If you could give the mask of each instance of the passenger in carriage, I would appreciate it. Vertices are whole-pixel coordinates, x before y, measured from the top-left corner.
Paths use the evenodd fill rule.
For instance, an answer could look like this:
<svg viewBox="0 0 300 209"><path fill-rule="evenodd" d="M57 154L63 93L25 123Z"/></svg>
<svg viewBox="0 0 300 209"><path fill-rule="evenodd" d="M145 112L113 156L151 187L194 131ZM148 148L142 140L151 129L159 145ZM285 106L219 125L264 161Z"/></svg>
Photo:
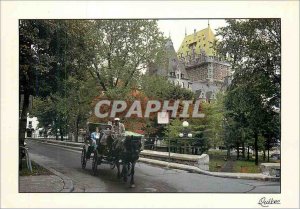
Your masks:
<svg viewBox="0 0 300 209"><path fill-rule="evenodd" d="M100 138L99 126L98 128L97 126L95 132L92 132L91 136L92 144L92 145L94 148L95 150L97 147L97 140L101 139Z"/></svg>
<svg viewBox="0 0 300 209"><path fill-rule="evenodd" d="M91 141L91 144L88 149L87 154L87 159L89 159L91 154L97 147L97 140L99 140L100 136L99 128L97 126L95 131L91 133L91 138L90 136Z"/></svg>

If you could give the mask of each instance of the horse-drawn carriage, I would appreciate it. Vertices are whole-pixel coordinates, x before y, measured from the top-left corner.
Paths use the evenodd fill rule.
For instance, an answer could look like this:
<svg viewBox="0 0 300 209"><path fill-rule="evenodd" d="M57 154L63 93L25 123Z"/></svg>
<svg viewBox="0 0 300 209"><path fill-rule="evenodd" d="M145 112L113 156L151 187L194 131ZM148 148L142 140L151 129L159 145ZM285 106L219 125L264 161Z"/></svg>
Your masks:
<svg viewBox="0 0 300 209"><path fill-rule="evenodd" d="M96 175L98 170L98 166L102 164L109 164L111 169L118 168L117 178L121 178L121 176L126 183L128 176L131 176L131 180L130 183L131 187L134 187L134 170L135 164L139 157L140 152L142 147L142 135L137 134L130 132L126 132L125 136L121 136L114 133L111 125L99 123L88 123L87 128L84 145L82 150L81 161L82 168L85 169L88 160L92 157L92 169L93 175ZM96 130L97 127L99 131L99 136L96 140L96 143L92 143L94 142L91 137ZM122 167L122 171L120 173L120 167Z"/></svg>

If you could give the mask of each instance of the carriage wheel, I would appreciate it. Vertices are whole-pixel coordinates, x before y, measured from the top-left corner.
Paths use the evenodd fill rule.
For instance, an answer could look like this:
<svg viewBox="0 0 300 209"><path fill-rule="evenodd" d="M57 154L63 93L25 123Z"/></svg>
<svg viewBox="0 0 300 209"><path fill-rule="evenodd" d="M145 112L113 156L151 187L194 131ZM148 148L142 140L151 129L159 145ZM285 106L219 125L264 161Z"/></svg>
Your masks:
<svg viewBox="0 0 300 209"><path fill-rule="evenodd" d="M86 152L85 147L82 149L81 160L82 169L85 169L86 165Z"/></svg>
<svg viewBox="0 0 300 209"><path fill-rule="evenodd" d="M94 151L94 153L92 165L92 169L93 175L96 175L97 173L98 159L97 151Z"/></svg>

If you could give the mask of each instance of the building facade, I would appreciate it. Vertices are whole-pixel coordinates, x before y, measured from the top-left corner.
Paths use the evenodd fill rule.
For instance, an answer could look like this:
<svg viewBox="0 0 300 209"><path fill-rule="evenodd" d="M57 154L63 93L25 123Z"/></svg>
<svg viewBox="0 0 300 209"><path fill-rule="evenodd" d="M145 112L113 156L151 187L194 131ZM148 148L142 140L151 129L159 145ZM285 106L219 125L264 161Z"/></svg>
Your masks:
<svg viewBox="0 0 300 209"><path fill-rule="evenodd" d="M216 94L220 91L225 90L231 81L230 65L218 57L212 47L213 43L216 39L214 34L209 25L208 27L199 31L194 30L194 33L185 36L179 49L176 54L171 38L168 39L165 47L166 57L165 64L161 65L154 65L149 68L149 74L152 75L154 74L163 76L176 85L180 85L181 87L189 89L196 93L196 95L199 99L207 102L216 99Z"/></svg>
<svg viewBox="0 0 300 209"><path fill-rule="evenodd" d="M38 135L38 123L39 123L37 119L37 117L31 117L27 116L27 120L26 129L25 137L37 137Z"/></svg>

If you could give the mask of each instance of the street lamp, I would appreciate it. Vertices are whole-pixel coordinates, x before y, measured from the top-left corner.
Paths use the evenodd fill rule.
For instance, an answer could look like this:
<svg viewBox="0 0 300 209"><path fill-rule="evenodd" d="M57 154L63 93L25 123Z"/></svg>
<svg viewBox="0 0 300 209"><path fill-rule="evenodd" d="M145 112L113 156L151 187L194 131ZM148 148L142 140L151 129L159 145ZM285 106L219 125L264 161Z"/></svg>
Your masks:
<svg viewBox="0 0 300 209"><path fill-rule="evenodd" d="M192 136L192 134L190 133L188 133L188 129L186 128L190 125L189 124L187 121L183 121L182 125L184 129L183 128L183 133L181 133L180 132L179 137L183 138L181 137L187 137L191 138Z"/></svg>
<svg viewBox="0 0 300 209"><path fill-rule="evenodd" d="M185 120L182 124L182 126L186 128L187 127L189 126L189 123L186 121Z"/></svg>
<svg viewBox="0 0 300 209"><path fill-rule="evenodd" d="M190 131L186 128L190 125L189 124L187 121L183 121L182 125L183 127L183 131L182 132L184 133L180 133L179 136L181 138L185 137L192 138L192 133L187 133ZM186 142L184 142L185 146L185 150L186 148Z"/></svg>

